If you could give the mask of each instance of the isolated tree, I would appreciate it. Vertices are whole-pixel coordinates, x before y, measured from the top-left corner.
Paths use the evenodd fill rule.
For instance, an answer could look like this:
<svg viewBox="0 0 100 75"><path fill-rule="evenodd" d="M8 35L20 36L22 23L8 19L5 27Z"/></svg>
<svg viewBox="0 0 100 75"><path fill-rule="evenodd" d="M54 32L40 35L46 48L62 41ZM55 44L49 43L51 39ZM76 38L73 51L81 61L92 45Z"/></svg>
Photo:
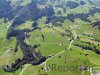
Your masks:
<svg viewBox="0 0 100 75"><path fill-rule="evenodd" d="M36 20L32 25L32 27L37 27L38 26L38 22Z"/></svg>

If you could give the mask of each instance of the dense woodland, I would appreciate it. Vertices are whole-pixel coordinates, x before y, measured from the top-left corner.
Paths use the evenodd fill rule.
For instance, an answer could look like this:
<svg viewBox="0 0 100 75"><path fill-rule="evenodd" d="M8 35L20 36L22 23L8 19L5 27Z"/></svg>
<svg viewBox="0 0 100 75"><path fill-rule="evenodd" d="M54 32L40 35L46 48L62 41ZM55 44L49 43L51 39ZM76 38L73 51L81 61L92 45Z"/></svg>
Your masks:
<svg viewBox="0 0 100 75"><path fill-rule="evenodd" d="M100 49L96 48L96 44L95 46L94 43L87 42L81 41L78 42L73 45L83 48L82 49L82 50L85 49L85 50L89 50L93 51L98 54L100 55ZM99 44L98 45L99 47Z"/></svg>
<svg viewBox="0 0 100 75"><path fill-rule="evenodd" d="M38 9L37 4L40 4L47 3L47 0L42 0L44 1L38 0L40 1L34 0L26 6L25 7L23 6L19 6L14 9L12 7L10 2L5 0L2 0L0 6L1 9L0 10L1 11L0 14L0 18L8 18L9 20L14 19L14 22L12 23L12 27L14 27L22 24L26 22L25 21L29 20L36 21L44 16L48 17L47 18L47 19L46 23L50 23L51 22L55 24L58 24L56 23L57 21L62 22L66 19L71 20L69 21L74 21L74 19L79 18L84 21L87 22L92 22L88 19L87 19L89 16L94 14L98 12L99 13L100 13L100 9L99 8L95 8L94 6L94 8L89 10L89 13L72 14L67 14L69 15L65 17L61 16L59 17L54 15L55 13L55 12L52 6L46 6L44 9L40 10L42 9ZM72 2L73 1L68 1L66 4L66 8L69 7L71 9L75 8L80 5L85 5L85 2L84 1L80 1L80 3ZM61 12L58 12L58 14L61 14ZM66 10L65 11L66 13Z"/></svg>
<svg viewBox="0 0 100 75"><path fill-rule="evenodd" d="M10 21L13 17L14 19L13 8L11 6L9 1L4 0L0 0L0 18L8 18Z"/></svg>
<svg viewBox="0 0 100 75"><path fill-rule="evenodd" d="M44 56L42 56L41 52L36 50L35 49L40 45L34 45L32 48L32 46L27 44L24 42L25 38L26 35L26 37L28 36L24 33L28 33L32 31L36 30L36 28L32 30L27 29L19 30L21 29L17 30L13 29L15 28L11 28L8 30L7 37L6 37L9 41L10 38L15 37L17 41L16 46L14 51L17 52L18 51L18 47L19 45L23 53L23 57L21 60L20 58L15 61L16 62L11 65L13 66L7 66L9 65L5 66L4 65L4 70L7 72L14 72L20 68L23 66L21 65L28 64L37 65L41 63L46 60L46 57Z"/></svg>

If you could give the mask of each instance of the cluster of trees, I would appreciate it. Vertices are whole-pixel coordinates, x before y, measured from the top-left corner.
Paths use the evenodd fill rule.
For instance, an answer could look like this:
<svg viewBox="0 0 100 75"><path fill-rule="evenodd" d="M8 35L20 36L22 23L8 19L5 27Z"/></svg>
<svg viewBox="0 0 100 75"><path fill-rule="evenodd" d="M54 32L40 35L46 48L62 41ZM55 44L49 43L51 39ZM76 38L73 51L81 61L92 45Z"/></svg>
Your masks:
<svg viewBox="0 0 100 75"><path fill-rule="evenodd" d="M67 19L73 22L75 22L73 21L77 18L81 18L80 19L86 22L92 22L88 19L87 19L89 16L95 14L96 12L100 13L100 9L98 8L94 8L88 11L90 12L88 13L84 14L86 13L73 14L68 14L68 16L67 17L59 16L47 16L47 19L45 23L47 24L51 22L53 25L57 25L57 22L59 22L63 23L65 19ZM58 13L61 14L60 10Z"/></svg>
<svg viewBox="0 0 100 75"><path fill-rule="evenodd" d="M10 68L8 65L4 66L4 71L7 72L14 72L20 68L21 67L22 67L23 62L22 61L19 57L15 62L14 64L13 62Z"/></svg>
<svg viewBox="0 0 100 75"><path fill-rule="evenodd" d="M79 44L75 44L73 45L78 46L82 48L83 49L94 50L95 46L93 49L91 46L86 46Z"/></svg>
<svg viewBox="0 0 100 75"><path fill-rule="evenodd" d="M90 9L89 12L89 13L84 14L86 13L73 14L68 14L67 19L69 19L69 20L74 22L74 19L79 18L84 21L87 22L92 22L88 19L87 19L89 16L94 14L98 12L99 13L100 13L100 9L98 8L92 8L94 9Z"/></svg>
<svg viewBox="0 0 100 75"><path fill-rule="evenodd" d="M94 5L99 6L100 2L99 0L93 1L95 0L90 1L92 0L87 0L90 4Z"/></svg>
<svg viewBox="0 0 100 75"><path fill-rule="evenodd" d="M60 33L61 36L63 37L63 36L68 36L68 37L71 37L72 36L72 33L69 30L65 30L65 32L62 32L55 29L54 30ZM67 32L65 33L65 32Z"/></svg>
<svg viewBox="0 0 100 75"><path fill-rule="evenodd" d="M91 50L98 54L100 54L100 50L96 48L97 47L93 44L95 43L86 42L80 41L79 43L75 43L74 45L82 48L83 49Z"/></svg>
<svg viewBox="0 0 100 75"><path fill-rule="evenodd" d="M67 17L59 16L48 16L45 23L48 24L48 23L52 23L52 25L57 26L62 26L62 24L66 18Z"/></svg>
<svg viewBox="0 0 100 75"><path fill-rule="evenodd" d="M12 9L13 9L12 6L11 6L9 1L5 0L0 0L0 18L8 18L10 20L15 17L14 16Z"/></svg>
<svg viewBox="0 0 100 75"><path fill-rule="evenodd" d="M100 30L100 21L96 21L98 22L94 22L90 25L92 25L92 27L96 27L96 25L99 30Z"/></svg>
<svg viewBox="0 0 100 75"><path fill-rule="evenodd" d="M80 1L80 3L77 3L72 1L68 1L66 4L67 7L71 9L73 9L79 6L80 5L84 5L87 4L83 1Z"/></svg>
<svg viewBox="0 0 100 75"><path fill-rule="evenodd" d="M19 29L15 29L12 27L10 27L7 32L6 37L6 39L10 39L10 37L16 37L16 39L20 41L21 40L22 42L25 38L25 36L24 32L27 32L28 33L32 31L33 30L27 29L22 29L24 30Z"/></svg>
<svg viewBox="0 0 100 75"><path fill-rule="evenodd" d="M86 3L84 1L80 1L80 5L85 5Z"/></svg>
<svg viewBox="0 0 100 75"><path fill-rule="evenodd" d="M100 8L93 7L93 9L90 9L88 15L92 15L96 13L100 13Z"/></svg>
<svg viewBox="0 0 100 75"><path fill-rule="evenodd" d="M34 28L38 26L38 22L36 21L32 24L32 28L33 26Z"/></svg>
<svg viewBox="0 0 100 75"><path fill-rule="evenodd" d="M46 8L41 10L37 8L37 4L43 3L41 4L43 4L47 2L47 0L34 0L26 6L17 6L17 7L13 9L13 7L11 5L10 1L5 0L1 0L0 3L0 18L8 18L10 20L14 19L13 24L12 22L12 27L14 27L21 24L25 23L25 21L29 20L33 20L37 21L38 19L43 17L44 16L50 16L54 15L54 11L52 6L50 6L44 7Z"/></svg>
<svg viewBox="0 0 100 75"><path fill-rule="evenodd" d="M96 21L98 22L95 22L91 24L93 27L98 26L100 27L100 21Z"/></svg>
<svg viewBox="0 0 100 75"><path fill-rule="evenodd" d="M67 19L73 22L74 22L74 19L79 18L84 21L87 22L92 22L88 19L87 19L89 15L88 14L80 13L78 14L68 14Z"/></svg>
<svg viewBox="0 0 100 75"><path fill-rule="evenodd" d="M47 0L31 0L39 4L43 4L43 5L47 3L49 1Z"/></svg>
<svg viewBox="0 0 100 75"><path fill-rule="evenodd" d="M53 23L58 24L56 23L54 22L57 21L63 22L66 18L61 16L59 17L55 17L54 14L55 14L54 10L52 6L46 6L45 9L40 10L40 9L37 8L37 4L43 3L42 4L47 2L47 0L34 0L26 6L25 7L23 6L16 7L16 9L13 9L11 5L10 6L10 2L5 0L1 0L0 5L0 9L1 7L0 12L0 18L8 18L9 20L14 19L14 20L14 22L12 24L13 28L14 27L23 23L25 23L25 21L29 20L33 20L37 21L38 19L44 17L42 16L46 16L48 18L46 22L46 23L51 22L49 21L53 19ZM86 18L90 15L92 15L96 13L96 12L100 13L100 9L98 8L92 8L94 9L90 9L89 13L85 14L84 13L78 14L70 14L67 16L67 20L68 19L72 21L74 21L74 19L79 18L83 20L84 21L89 22L91 21ZM70 8L74 8L78 6L79 6L79 3L74 2L72 1L68 1L66 5L66 6ZM80 1L80 5L83 5L86 3L84 1ZM17 15L19 15L19 16L15 18L15 19L13 18ZM59 14L61 14L60 10L58 13ZM66 12L66 9L64 9L64 12Z"/></svg>
<svg viewBox="0 0 100 75"><path fill-rule="evenodd" d="M92 37L94 41L96 41L100 42L100 39L98 34L97 36L95 32L93 35L81 34L83 35L91 38Z"/></svg>
<svg viewBox="0 0 100 75"><path fill-rule="evenodd" d="M7 35L7 37L5 38L10 39L11 37L15 37L17 41L15 49L15 52L19 51L18 50L18 46L20 46L20 50L21 49L23 54L23 58L22 59L18 59L14 62L16 63L14 63L9 67L8 65L4 67L4 70L7 72L14 72L20 68L21 67L23 67L21 66L27 63L34 65L37 65L41 63L46 60L46 57L44 56L42 56L41 52L36 50L35 49L40 45L34 45L32 48L32 46L25 43L24 41L26 37L25 38L26 34L24 33L28 33L36 29L36 28L32 30L28 29L19 30L21 29L18 30L17 28L17 30L13 28L9 28Z"/></svg>
<svg viewBox="0 0 100 75"><path fill-rule="evenodd" d="M68 1L66 4L66 6L70 8L71 9L73 9L79 6L79 4L75 2L71 1Z"/></svg>
<svg viewBox="0 0 100 75"><path fill-rule="evenodd" d="M67 36L71 37L71 34L66 33L68 34L64 33L60 33L61 36Z"/></svg>
<svg viewBox="0 0 100 75"><path fill-rule="evenodd" d="M98 12L99 13L100 13L100 9L99 8L95 8L94 6L94 8L89 10L89 13L84 14L86 13L73 14L68 14L68 16L66 17L59 16L61 17L55 16L51 16L47 17L47 19L46 23L50 22L52 19L53 22L57 22L57 21L62 23L65 19L67 19L73 22L74 22L74 19L79 18L84 21L87 22L92 22L88 19L87 19L89 16L94 14ZM80 3L81 5L85 4L85 2L81 1ZM60 10L58 13L61 14ZM69 5L71 4L67 2ZM70 2L70 1L69 0L69 2Z"/></svg>
<svg viewBox="0 0 100 75"><path fill-rule="evenodd" d="M52 6L49 6L42 10L41 10L37 8L37 4L34 2L30 3L32 4L27 5L26 9L22 11L24 11L24 13L23 13L16 18L15 19L12 25L13 27L19 25L23 23L25 23L25 21L30 20L37 21L38 19L43 17L44 16L50 16L54 15L54 8L53 10ZM27 10L27 11L26 12L26 10Z"/></svg>
<svg viewBox="0 0 100 75"><path fill-rule="evenodd" d="M14 72L20 68L23 68L21 67L25 64L28 64L37 65L46 60L47 59L43 56L34 60L32 60L24 58L20 59L19 57L13 64L12 62L11 66L7 65L3 67L5 72Z"/></svg>

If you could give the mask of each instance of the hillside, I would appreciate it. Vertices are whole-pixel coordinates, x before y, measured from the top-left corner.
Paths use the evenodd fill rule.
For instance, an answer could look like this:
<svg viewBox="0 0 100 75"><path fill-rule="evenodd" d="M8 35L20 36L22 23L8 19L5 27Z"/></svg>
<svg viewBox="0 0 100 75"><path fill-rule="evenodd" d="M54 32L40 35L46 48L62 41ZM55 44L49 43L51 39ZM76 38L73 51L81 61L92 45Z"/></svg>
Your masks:
<svg viewBox="0 0 100 75"><path fill-rule="evenodd" d="M100 0L0 0L0 74L3 75L91 75L95 73L96 71L95 75L99 75L100 73L100 21Z"/></svg>

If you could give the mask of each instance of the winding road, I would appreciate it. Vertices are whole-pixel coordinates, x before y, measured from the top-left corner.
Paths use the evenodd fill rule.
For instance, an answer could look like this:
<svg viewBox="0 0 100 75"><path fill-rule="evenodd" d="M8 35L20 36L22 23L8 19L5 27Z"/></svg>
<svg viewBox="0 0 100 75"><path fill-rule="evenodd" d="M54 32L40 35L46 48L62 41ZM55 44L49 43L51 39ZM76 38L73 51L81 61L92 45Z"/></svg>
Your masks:
<svg viewBox="0 0 100 75"><path fill-rule="evenodd" d="M50 60L59 55L65 52L67 50L64 50L60 52L50 58L49 58L44 62L36 66L40 66L45 64ZM69 50L71 48L72 44L77 37L77 35L71 25L70 26L70 27L73 31L75 35L74 40L71 40L69 47L67 49ZM31 66L31 64L27 66L21 71L22 72L18 75L22 75L25 70L29 67ZM37 40L37 39L36 38L36 40Z"/></svg>

